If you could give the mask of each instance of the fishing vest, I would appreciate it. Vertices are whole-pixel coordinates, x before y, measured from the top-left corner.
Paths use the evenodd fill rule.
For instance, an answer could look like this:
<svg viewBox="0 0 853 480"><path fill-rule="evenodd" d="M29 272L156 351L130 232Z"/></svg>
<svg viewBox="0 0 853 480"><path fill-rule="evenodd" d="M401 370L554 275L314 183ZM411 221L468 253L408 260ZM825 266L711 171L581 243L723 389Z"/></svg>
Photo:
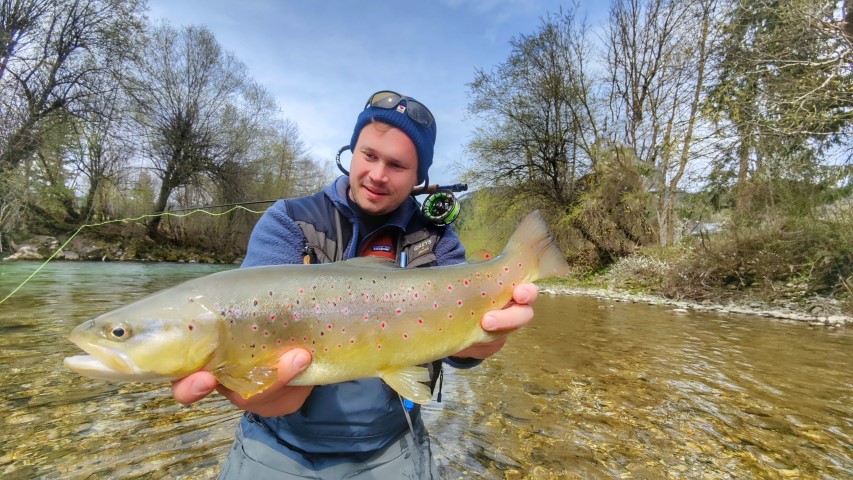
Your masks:
<svg viewBox="0 0 853 480"><path fill-rule="evenodd" d="M322 191L313 195L284 201L287 214L303 232L305 243L303 252L306 264L330 263L357 257L356 241L352 224L335 206ZM407 230L397 237L394 250L396 254L394 259L399 265L402 252L406 254L407 261L406 268L433 266L437 264L435 249L446 228L430 223L417 211L407 226ZM436 385L443 376L441 359L427 365L430 376L430 391L434 391ZM437 401L441 402L441 385L439 391ZM382 254L374 256L389 258Z"/></svg>
<svg viewBox="0 0 853 480"><path fill-rule="evenodd" d="M301 229L305 238L304 253L311 264L336 262L358 256L355 247L356 240L353 235L353 226L349 221L321 191L314 195L284 201L287 214ZM435 249L446 228L431 224L417 212L408 224L406 232L396 238L395 259L399 264L401 253L405 252L407 259L406 268L433 266L437 264Z"/></svg>

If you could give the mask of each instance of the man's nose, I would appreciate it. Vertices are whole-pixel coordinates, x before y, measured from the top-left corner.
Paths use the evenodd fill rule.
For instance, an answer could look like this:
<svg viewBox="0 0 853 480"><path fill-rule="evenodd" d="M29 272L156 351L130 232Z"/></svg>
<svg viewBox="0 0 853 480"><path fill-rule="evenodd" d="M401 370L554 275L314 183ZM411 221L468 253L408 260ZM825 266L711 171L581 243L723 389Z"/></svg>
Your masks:
<svg viewBox="0 0 853 480"><path fill-rule="evenodd" d="M383 182L387 181L387 166L382 162L376 162L371 169L370 172L371 179L378 182Z"/></svg>

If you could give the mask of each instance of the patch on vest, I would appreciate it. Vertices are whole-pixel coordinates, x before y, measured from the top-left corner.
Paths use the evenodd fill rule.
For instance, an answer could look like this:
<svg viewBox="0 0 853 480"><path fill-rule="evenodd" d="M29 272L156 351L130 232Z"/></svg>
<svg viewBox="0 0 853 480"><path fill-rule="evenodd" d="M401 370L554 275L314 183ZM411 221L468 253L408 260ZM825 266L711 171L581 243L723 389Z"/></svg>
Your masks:
<svg viewBox="0 0 853 480"><path fill-rule="evenodd" d="M432 246L434 241L433 238L428 238L421 241L414 245L413 245L412 249L414 257L418 257L422 255L431 251Z"/></svg>
<svg viewBox="0 0 853 480"><path fill-rule="evenodd" d="M360 251L360 256L370 256L386 258L393 260L396 260L396 248L394 236L383 232L372 236L366 241Z"/></svg>

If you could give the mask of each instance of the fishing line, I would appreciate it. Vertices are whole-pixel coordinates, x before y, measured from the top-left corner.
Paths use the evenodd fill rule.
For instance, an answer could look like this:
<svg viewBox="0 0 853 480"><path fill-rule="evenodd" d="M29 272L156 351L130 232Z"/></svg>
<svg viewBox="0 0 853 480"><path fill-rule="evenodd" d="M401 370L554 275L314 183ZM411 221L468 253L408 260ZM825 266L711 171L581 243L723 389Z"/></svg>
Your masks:
<svg viewBox="0 0 853 480"><path fill-rule="evenodd" d="M187 217L196 213L203 213L215 217L222 216L237 210L242 210L256 214L263 214L263 210L259 211L250 209L243 206L244 204L271 203L271 201L259 201L257 202L246 202L241 204L214 205L203 208L211 208L229 206L234 205L230 209L218 213L210 212L202 208L194 209L185 213L174 213L174 211L145 214L135 217L130 217L82 225L51 255L34 271L21 283L0 301L0 306L15 294L22 288L51 261L85 228L101 226L114 223L132 222L157 217L168 216L182 218ZM179 212L185 210L175 210Z"/></svg>

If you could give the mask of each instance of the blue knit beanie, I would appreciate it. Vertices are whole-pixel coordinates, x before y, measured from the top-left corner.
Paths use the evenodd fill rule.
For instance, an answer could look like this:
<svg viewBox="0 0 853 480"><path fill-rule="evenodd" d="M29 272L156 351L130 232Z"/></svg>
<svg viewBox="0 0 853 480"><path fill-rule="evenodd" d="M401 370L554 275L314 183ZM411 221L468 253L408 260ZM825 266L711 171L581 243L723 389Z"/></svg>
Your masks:
<svg viewBox="0 0 853 480"><path fill-rule="evenodd" d="M429 126L425 126L411 119L405 111L401 111L396 108L389 109L370 106L362 111L358 117L351 140L350 147L351 151L355 153L355 147L362 128L372 121L377 121L389 124L403 131L411 140L415 146L418 158L418 165L417 174L419 183L424 181L428 175L428 171L433 161L434 145L436 140L437 130L434 118ZM399 104L406 102L405 97Z"/></svg>

